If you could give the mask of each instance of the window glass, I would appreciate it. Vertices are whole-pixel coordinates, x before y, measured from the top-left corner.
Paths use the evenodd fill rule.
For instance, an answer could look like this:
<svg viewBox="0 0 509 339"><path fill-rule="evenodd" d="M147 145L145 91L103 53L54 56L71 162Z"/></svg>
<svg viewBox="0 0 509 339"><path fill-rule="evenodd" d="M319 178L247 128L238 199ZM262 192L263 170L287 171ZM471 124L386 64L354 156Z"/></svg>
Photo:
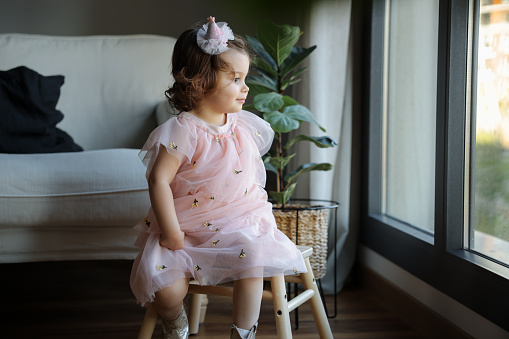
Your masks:
<svg viewBox="0 0 509 339"><path fill-rule="evenodd" d="M481 253L503 262L509 263L509 1L494 0L488 1L482 0L480 10L477 56L477 91L475 113L475 153L473 157L474 181L474 209L470 239L470 248Z"/></svg>
<svg viewBox="0 0 509 339"><path fill-rule="evenodd" d="M386 53L384 97L385 104L384 121L384 172L382 212L391 217L399 220L430 234L434 233L434 222L436 111L438 37L439 0L416 1L393 0L387 2L386 13Z"/></svg>

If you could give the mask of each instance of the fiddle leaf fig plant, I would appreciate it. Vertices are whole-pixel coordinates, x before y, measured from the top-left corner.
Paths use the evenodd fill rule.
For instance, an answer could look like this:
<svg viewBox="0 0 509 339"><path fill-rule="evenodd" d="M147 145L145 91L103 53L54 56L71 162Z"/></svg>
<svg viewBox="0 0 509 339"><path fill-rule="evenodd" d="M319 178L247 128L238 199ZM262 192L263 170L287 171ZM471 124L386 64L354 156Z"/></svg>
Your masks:
<svg viewBox="0 0 509 339"><path fill-rule="evenodd" d="M304 141L310 142L320 148L334 147L338 144L328 136L321 136L317 137L304 135L289 136L290 132L298 129L302 122L312 123L316 125L325 133L325 130L315 119L312 113L306 108L284 92L300 81L299 77L307 68L298 66L315 50L316 46L305 48L296 45L302 33L299 27L287 25L278 25L270 21L261 21L258 26L257 37L245 36L256 55L251 63L257 75L250 75L247 79L247 83L250 88L250 92L254 94L253 107L260 112L275 132L275 138L273 146L264 159L266 170L276 173L277 183L277 190L268 192L277 204L286 204L291 197L295 190L297 177L301 174L315 170L326 171L331 169L332 165L328 163L306 163L301 165L295 170L289 173L285 169L289 162L296 154L289 151L297 142Z"/></svg>

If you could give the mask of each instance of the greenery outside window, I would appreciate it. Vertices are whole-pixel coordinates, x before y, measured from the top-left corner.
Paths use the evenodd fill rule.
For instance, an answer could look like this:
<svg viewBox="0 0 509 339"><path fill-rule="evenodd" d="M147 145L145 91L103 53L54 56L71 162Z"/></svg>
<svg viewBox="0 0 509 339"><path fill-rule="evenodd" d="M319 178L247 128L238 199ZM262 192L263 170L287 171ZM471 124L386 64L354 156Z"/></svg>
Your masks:
<svg viewBox="0 0 509 339"><path fill-rule="evenodd" d="M477 36L473 50L472 109L471 129L473 142L471 146L472 151L470 160L472 171L470 179L474 186L471 192L471 205L475 207L470 215L470 229L468 243L470 249L506 264L509 264L509 1L491 0L483 0L480 5L477 18Z"/></svg>

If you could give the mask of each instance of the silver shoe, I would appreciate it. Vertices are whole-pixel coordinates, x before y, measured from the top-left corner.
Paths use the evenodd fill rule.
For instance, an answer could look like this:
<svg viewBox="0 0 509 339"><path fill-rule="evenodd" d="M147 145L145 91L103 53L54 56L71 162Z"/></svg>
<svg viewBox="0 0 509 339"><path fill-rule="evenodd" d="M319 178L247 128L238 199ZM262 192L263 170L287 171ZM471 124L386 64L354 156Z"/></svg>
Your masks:
<svg viewBox="0 0 509 339"><path fill-rule="evenodd" d="M249 331L247 338L243 338L240 334L238 330L238 328L234 323L232 326L231 330L230 339L255 339L255 335L257 331L258 325L258 321Z"/></svg>
<svg viewBox="0 0 509 339"><path fill-rule="evenodd" d="M170 321L163 319L163 328L162 326L163 334L163 339L188 339L189 335L189 328L188 319L184 308L183 306L181 312L175 320Z"/></svg>

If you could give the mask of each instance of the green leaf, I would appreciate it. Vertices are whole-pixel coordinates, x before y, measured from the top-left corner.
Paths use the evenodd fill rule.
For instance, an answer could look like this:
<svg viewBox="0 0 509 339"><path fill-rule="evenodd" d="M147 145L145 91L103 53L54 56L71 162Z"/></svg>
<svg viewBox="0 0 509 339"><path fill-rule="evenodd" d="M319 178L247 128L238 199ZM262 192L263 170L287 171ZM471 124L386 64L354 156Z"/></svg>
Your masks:
<svg viewBox="0 0 509 339"><path fill-rule="evenodd" d="M271 112L267 112L263 114L263 118L269 123L274 131L279 132L285 133L297 129L300 125L300 121L297 120L278 111L273 111Z"/></svg>
<svg viewBox="0 0 509 339"><path fill-rule="evenodd" d="M250 104L244 104L242 107L243 110L249 111L251 112L255 110L255 109L254 105Z"/></svg>
<svg viewBox="0 0 509 339"><path fill-rule="evenodd" d="M258 26L258 39L261 44L268 53L275 61L278 68L290 54L294 45L297 43L301 33L299 27L287 25L279 25L267 20L262 20Z"/></svg>
<svg viewBox="0 0 509 339"><path fill-rule="evenodd" d="M307 163L300 166L294 171L286 175L284 179L287 183L289 183L295 179L295 178L301 174L312 171L316 170L327 171L332 169L332 165L328 163L322 163L318 164L314 163Z"/></svg>
<svg viewBox="0 0 509 339"><path fill-rule="evenodd" d="M278 192L274 191L269 192L270 196L279 204L286 204L294 193L295 189L297 183L293 183L293 184L289 186L286 190L282 192Z"/></svg>
<svg viewBox="0 0 509 339"><path fill-rule="evenodd" d="M291 51L291 52L287 58L281 66L281 76L284 77L290 73L293 69L307 58L316 48L316 46L314 46L307 48L302 47L298 46L294 46Z"/></svg>
<svg viewBox="0 0 509 339"><path fill-rule="evenodd" d="M246 85L251 86L255 85L264 87L272 91L276 91L277 93L277 84L274 79L272 79L266 76L261 75L258 75L254 76L248 76L246 79Z"/></svg>
<svg viewBox="0 0 509 339"><path fill-rule="evenodd" d="M284 105L283 108L288 106L297 105L299 104L296 100L289 96L283 96Z"/></svg>
<svg viewBox="0 0 509 339"><path fill-rule="evenodd" d="M284 202L284 194L285 192L270 191L269 194L273 199L276 203L281 204L285 203Z"/></svg>
<svg viewBox="0 0 509 339"><path fill-rule="evenodd" d="M264 160L264 164L266 171L269 171L277 174L277 168L270 162L271 158L272 157L268 157Z"/></svg>
<svg viewBox="0 0 509 339"><path fill-rule="evenodd" d="M303 68L300 68L293 73L292 74L289 78L290 79L294 79L309 68L305 67L301 67Z"/></svg>
<svg viewBox="0 0 509 339"><path fill-rule="evenodd" d="M277 66L274 60L264 48L263 46L257 38L247 35L246 34L246 38L250 46L256 54L259 59L263 60L263 63L268 65L272 70L276 72L275 74L277 74Z"/></svg>
<svg viewBox="0 0 509 339"><path fill-rule="evenodd" d="M292 74L287 80L283 81L282 86L281 84L281 89L284 90L289 86L293 85L301 81L301 79L297 79L298 76L308 68L306 67L302 67L304 68L301 68Z"/></svg>
<svg viewBox="0 0 509 339"><path fill-rule="evenodd" d="M287 143L284 147L285 150L289 149L291 146L297 142L302 141L308 141L312 142L317 146L321 148L326 148L333 147L337 146L337 142L329 137L327 136L315 137L304 135L298 135L287 142Z"/></svg>
<svg viewBox="0 0 509 339"><path fill-rule="evenodd" d="M305 106L301 105L294 105L292 106L288 106L284 108L282 112L284 115L300 121L304 121L311 122L315 124L325 133L325 129L319 125L317 121L315 120L313 115Z"/></svg>
<svg viewBox="0 0 509 339"><path fill-rule="evenodd" d="M255 96L253 100L253 104L258 111L263 112L270 112L279 110L284 104L283 100L282 95L272 92L268 92L270 93L259 94Z"/></svg>
<svg viewBox="0 0 509 339"><path fill-rule="evenodd" d="M292 155L285 157L271 157L270 162L276 169L280 169L283 170L291 159L297 154L292 154Z"/></svg>
<svg viewBox="0 0 509 339"><path fill-rule="evenodd" d="M248 84L249 88L249 95L253 97L253 98L257 95L271 92L272 91L264 86L261 86L257 84L251 83L252 84Z"/></svg>
<svg viewBox="0 0 509 339"><path fill-rule="evenodd" d="M259 72L262 71L266 72L276 78L278 77L277 70L272 69L271 65L264 60L260 58L255 58L251 61L251 65Z"/></svg>
<svg viewBox="0 0 509 339"><path fill-rule="evenodd" d="M293 85L301 81L301 79L297 79L292 81L289 80L282 83L281 88L282 91L286 90L288 87Z"/></svg>

